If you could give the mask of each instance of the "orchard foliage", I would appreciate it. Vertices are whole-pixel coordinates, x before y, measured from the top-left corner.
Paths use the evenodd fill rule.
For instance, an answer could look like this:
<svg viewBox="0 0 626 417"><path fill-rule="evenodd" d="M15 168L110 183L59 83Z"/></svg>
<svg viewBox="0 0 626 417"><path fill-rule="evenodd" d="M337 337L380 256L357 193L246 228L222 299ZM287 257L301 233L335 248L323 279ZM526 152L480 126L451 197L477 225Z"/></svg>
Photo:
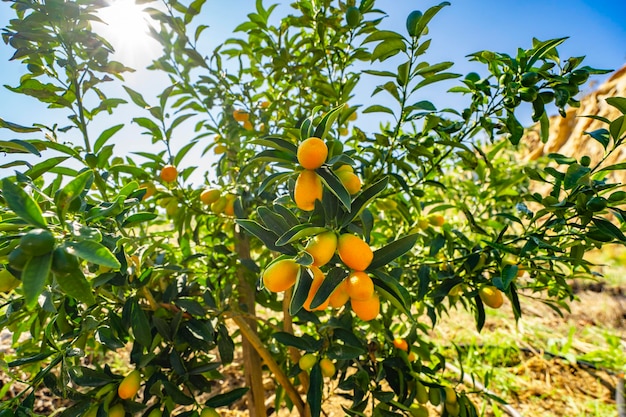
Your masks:
<svg viewBox="0 0 626 417"><path fill-rule="evenodd" d="M188 3L166 0L159 7L145 0L146 11L158 24L150 33L162 45L162 54L148 69L167 75L169 82L151 99L123 84L128 67L111 60L112 46L91 28L105 2L26 0L12 3L16 16L3 30L3 39L24 66L24 74L8 88L47 104L60 122L22 126L0 118L0 126L15 136L0 143L9 160L2 165L15 171L1 182L0 245L2 304L1 327L11 330L16 353L7 356L2 371L29 385L15 398L0 405L2 415L30 415L36 391L45 385L54 396L70 399L73 405L59 415L207 416L245 396L252 416L265 415L264 374L277 380L275 405L319 417L325 397L338 394L351 400L347 415L428 415L423 405L429 401L444 416L478 416L465 390L444 375L445 360L437 348L454 340L432 340L426 331L458 306L474 312L478 331L483 327L489 307L509 307L520 318L525 297L540 298L559 311L574 297L567 280L592 272L583 254L610 242L626 243L622 227L626 195L608 174L625 166L607 166L586 156L549 155L550 162L522 166L510 147L523 141L524 128L518 118L520 105L529 102L546 141L549 127L548 111L579 105L575 97L589 76L606 72L581 65L583 57L560 58L556 48L566 39L537 40L514 55L481 50L469 58L484 65L484 73L456 74L452 62L427 63L428 28L448 1L408 15L406 28L397 32L378 28L386 15L371 1L302 0L294 3L290 14L279 16L261 0L231 37L213 51L203 51L201 40L211 32L199 20L209 7L201 0ZM119 155L111 139L125 127L122 123L97 132L90 123L103 112L118 114L120 105L135 105L144 113L131 121L142 128L148 151ZM626 130L624 115L587 135L605 148L605 157L621 148ZM445 81L468 105L462 109L438 108L424 97L424 87ZM240 356L245 374L244 387L218 391L223 369ZM191 152L216 154L211 168L186 166L183 159ZM354 92L368 88L374 78L372 106L355 105ZM373 133L358 125L357 112L381 123ZM191 124L197 136L176 143L174 133ZM127 352L132 371L108 363ZM113 83L125 86L125 98L106 95ZM626 99L610 98L606 102L626 114ZM531 191L533 182L547 185L547 195ZM39 157L37 164L20 158L24 153ZM188 179L200 171L204 185Z"/></svg>

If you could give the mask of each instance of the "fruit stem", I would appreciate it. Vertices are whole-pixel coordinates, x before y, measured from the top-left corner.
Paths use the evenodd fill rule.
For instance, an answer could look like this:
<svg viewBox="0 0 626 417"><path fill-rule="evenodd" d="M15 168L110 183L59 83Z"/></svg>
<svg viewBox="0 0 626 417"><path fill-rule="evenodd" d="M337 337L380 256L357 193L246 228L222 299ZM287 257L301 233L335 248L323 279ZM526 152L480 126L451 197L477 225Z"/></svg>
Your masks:
<svg viewBox="0 0 626 417"><path fill-rule="evenodd" d="M250 327L243 317L234 315L231 318L238 326L243 337L251 344L261 357L274 375L277 381L283 388L292 402L296 407L301 417L306 415L304 403L303 403L302 399L289 379L282 370L269 351L264 347L263 343L255 332Z"/></svg>

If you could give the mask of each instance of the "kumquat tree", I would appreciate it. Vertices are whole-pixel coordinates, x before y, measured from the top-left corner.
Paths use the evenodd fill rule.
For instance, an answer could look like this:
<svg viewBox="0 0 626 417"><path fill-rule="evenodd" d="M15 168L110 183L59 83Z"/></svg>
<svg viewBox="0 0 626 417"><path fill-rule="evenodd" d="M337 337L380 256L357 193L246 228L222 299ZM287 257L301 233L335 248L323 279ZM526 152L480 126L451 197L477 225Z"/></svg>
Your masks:
<svg viewBox="0 0 626 417"><path fill-rule="evenodd" d="M351 416L477 416L494 397L463 386L446 372L446 361L438 349L455 341L432 338L428 331L455 308L471 311L479 332L491 311L504 305L520 318L527 297L538 298L556 310L567 309L573 295L568 279L592 274L584 253L609 243L623 244L626 193L610 174L626 167L603 163L610 154L620 151L626 132L625 116L602 121L607 127L587 134L606 150L601 161L582 155L550 154L551 164L518 161L514 150L525 141L518 108L528 102L545 141L550 124L547 111L566 111L589 76L608 72L582 65L583 57L561 58L556 50L565 38L537 41L513 55L482 50L467 57L483 66L483 73L456 74L452 62L427 63L429 25L435 25L449 2L412 12L398 31L379 29L385 15L372 0L298 0L284 16L262 0L229 39L213 50L203 50L207 27L198 21L206 1L140 1L155 23L150 30L163 52L148 68L167 79L154 97L123 84L129 67L112 59L113 46L93 28L107 2L79 0L9 0L15 16L2 30L3 41L23 67L22 77L6 81L10 90L46 104L57 123L24 125L0 118L3 178L0 205L0 327L11 332L14 351L3 356L2 371L26 388L0 406L0 416L32 416L36 390L46 388L51 396L68 400L59 416L215 416L236 401L246 401L251 417L267 416L265 380L274 380L273 409L303 416L319 417L330 397L349 399L342 411ZM453 85L448 94L463 96L465 108L438 108L423 96L424 87L444 81ZM124 155L111 139L125 133L125 123L140 128L145 151ZM142 115L100 130L96 121L134 105ZM242 384L221 390L224 368L239 360ZM375 79L370 106L354 102L355 91L370 87L362 79ZM195 167L184 162L193 152L211 161ZM614 97L606 102L626 114L626 98ZM195 134L182 143L174 139L188 125ZM359 125L364 117L377 121L376 132ZM544 195L530 190L533 183L550 188Z"/></svg>

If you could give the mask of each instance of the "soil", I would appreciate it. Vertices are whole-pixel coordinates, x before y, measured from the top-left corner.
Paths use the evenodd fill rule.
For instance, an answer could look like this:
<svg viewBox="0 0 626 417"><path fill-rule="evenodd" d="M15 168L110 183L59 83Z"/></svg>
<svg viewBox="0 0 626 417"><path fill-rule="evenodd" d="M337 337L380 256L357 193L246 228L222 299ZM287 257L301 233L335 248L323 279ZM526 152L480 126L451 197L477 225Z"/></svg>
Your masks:
<svg viewBox="0 0 626 417"><path fill-rule="evenodd" d="M500 334L508 334L509 340L518 340L517 351L507 363L491 363L494 374L500 372L514 382L502 386L492 383L488 388L506 401L522 416L616 416L615 389L624 369L606 369L591 362L572 362L567 355L546 353L546 340L565 340L574 328L577 333L596 328L600 333L607 332L617 337L622 348L626 350L626 287L573 283L578 300L571 305L571 312L562 317L539 301L530 299L522 301L524 316L517 324L510 313L510 306L506 304L496 312L489 310L485 327L480 334L473 330L474 322L470 314L460 309L441 321L432 333L433 338L453 341L463 350L464 346L479 346L486 355L491 345L496 346ZM68 403L61 400L53 399L48 391L44 389L37 393L35 412L47 416L59 414ZM218 389L226 391L243 385L241 364L236 362L222 370L226 378ZM351 402L337 395L329 395L323 405L324 415L328 417L345 416L341 406L348 406ZM602 348L602 343L595 344L593 339L574 337L569 352L577 357ZM265 386L267 391L266 404L268 415L283 416L296 415L285 408L274 410L274 382L266 377ZM505 416L502 411L494 412L495 402L486 403L485 397L472 394L472 398L486 416ZM246 405L243 400L233 404L229 410L219 409L223 416L248 416ZM0 352L10 353L11 335L4 331L0 335ZM22 384L14 382L2 400L10 399L24 388ZM0 383L4 386L11 378L0 370ZM474 386L458 381L468 392L477 391ZM326 393L336 392L333 386L328 386ZM450 377L460 379L459 375L452 372ZM431 415L440 415L432 409ZM511 333L518 335L511 339Z"/></svg>

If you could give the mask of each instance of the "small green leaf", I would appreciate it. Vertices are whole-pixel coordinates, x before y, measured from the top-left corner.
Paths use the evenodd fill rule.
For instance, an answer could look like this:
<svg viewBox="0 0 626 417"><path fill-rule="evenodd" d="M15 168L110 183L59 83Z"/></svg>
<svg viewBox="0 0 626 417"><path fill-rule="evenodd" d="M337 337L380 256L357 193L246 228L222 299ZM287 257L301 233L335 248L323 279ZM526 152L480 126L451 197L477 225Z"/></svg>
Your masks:
<svg viewBox="0 0 626 417"><path fill-rule="evenodd" d="M610 123L609 128L610 133L614 140L619 140L626 131L626 116L622 115Z"/></svg>
<svg viewBox="0 0 626 417"><path fill-rule="evenodd" d="M310 224L301 224L292 228L282 235L276 242L276 246L281 246L300 240L309 236L316 235L323 232L327 230L326 228L322 227L315 227Z"/></svg>
<svg viewBox="0 0 626 417"><path fill-rule="evenodd" d="M137 224L153 220L158 217L158 213L144 212L140 212L131 215L124 220L122 227L126 227L133 226L137 225Z"/></svg>
<svg viewBox="0 0 626 417"><path fill-rule="evenodd" d="M326 136L330 130L333 124L341 113L342 109L343 109L344 105L340 105L330 110L322 119L316 128L314 132L313 136L324 140Z"/></svg>
<svg viewBox="0 0 626 417"><path fill-rule="evenodd" d="M23 126L10 122L4 120L4 119L0 118L0 128L5 128L17 133L30 133L37 132L41 131L41 129L37 127L29 127Z"/></svg>
<svg viewBox="0 0 626 417"><path fill-rule="evenodd" d="M349 193L344 186L341 181L336 175L328 166L323 166L315 171L320 175L320 176L328 188L339 200L349 213L351 210L351 198Z"/></svg>
<svg viewBox="0 0 626 417"><path fill-rule="evenodd" d="M63 275L56 275L55 279L64 293L89 306L93 305L96 301L90 284L89 284L81 270L77 270L69 274Z"/></svg>
<svg viewBox="0 0 626 417"><path fill-rule="evenodd" d="M262 241L268 249L280 252L289 255L294 255L298 252L291 245L277 246L276 241L280 238L277 234L262 226L258 223L252 220L238 219L235 221L245 230Z"/></svg>
<svg viewBox="0 0 626 417"><path fill-rule="evenodd" d="M602 128L591 132L584 132L600 143L604 148L606 150L609 144L611 139L609 131L606 129Z"/></svg>
<svg viewBox="0 0 626 417"><path fill-rule="evenodd" d="M375 251L374 252L374 257L368 269L369 270L376 269L388 264L395 259L401 256L410 250L415 244L417 242L418 234L412 234L398 239Z"/></svg>
<svg viewBox="0 0 626 417"><path fill-rule="evenodd" d="M93 152L97 154L104 144L116 133L124 127L124 124L119 124L111 127L103 131L96 140L94 145Z"/></svg>
<svg viewBox="0 0 626 417"><path fill-rule="evenodd" d="M112 253L103 245L97 242L88 240L77 242L68 242L67 245L71 249L73 254L89 262L114 269L118 269L121 267L120 263Z"/></svg>
<svg viewBox="0 0 626 417"><path fill-rule="evenodd" d="M300 272L294 289L291 302L289 306L289 312L293 317L302 309L304 303L308 296L309 291L312 283L312 279L311 275L308 270L304 268L300 268Z"/></svg>
<svg viewBox="0 0 626 417"><path fill-rule="evenodd" d="M622 114L626 114L626 97L610 97L606 99L607 103L612 106L619 110Z"/></svg>
<svg viewBox="0 0 626 417"><path fill-rule="evenodd" d="M143 347L148 347L152 344L151 326L147 316L137 301L133 299L131 306L131 326L136 341L138 341Z"/></svg>
<svg viewBox="0 0 626 417"><path fill-rule="evenodd" d="M39 297L43 291L51 268L52 254L50 253L41 256L33 257L26 263L21 276L25 301L28 308L32 308L36 304Z"/></svg>
<svg viewBox="0 0 626 417"><path fill-rule="evenodd" d="M205 406L214 408L228 406L241 398L248 392L249 388L245 387L234 389L226 393L216 395L210 398L205 402Z"/></svg>
<svg viewBox="0 0 626 417"><path fill-rule="evenodd" d="M146 101L144 99L141 94L134 90L126 86L123 86L123 87L129 95L131 99L134 103L140 107L145 109L150 107Z"/></svg>
<svg viewBox="0 0 626 417"><path fill-rule="evenodd" d="M387 113L393 115L394 115L394 111L389 108L381 105L371 105L361 112L365 114L370 113L376 113L374 112L383 113Z"/></svg>
<svg viewBox="0 0 626 417"><path fill-rule="evenodd" d="M39 206L31 196L27 194L24 190L8 178L4 178L2 181L2 194L8 206L17 216L31 224L40 227L46 228L47 224L44 219L42 212Z"/></svg>
<svg viewBox="0 0 626 417"><path fill-rule="evenodd" d="M73 179L60 190L58 192L55 196L55 202L57 209L57 213L60 219L64 219L65 215L73 200L79 196L86 188L88 188L93 180L93 171L89 170L86 170Z"/></svg>
<svg viewBox="0 0 626 417"><path fill-rule="evenodd" d="M347 276L348 272L342 268L333 267L327 274L325 278L314 297L311 303L311 308L314 309L318 307L328 299L328 298L337 287Z"/></svg>
<svg viewBox="0 0 626 417"><path fill-rule="evenodd" d="M587 167L582 166L577 163L572 163L568 168L566 172L563 184L565 189L571 189L577 186L583 178L589 174L591 170Z"/></svg>
<svg viewBox="0 0 626 417"><path fill-rule="evenodd" d="M310 408L310 417L319 417L321 413L321 409L323 388L324 382L319 361L315 363L310 373L309 384L309 388L307 394L307 403Z"/></svg>
<svg viewBox="0 0 626 417"><path fill-rule="evenodd" d="M24 173L33 180L37 179L42 175L51 171L55 167L67 159L69 157L61 156L57 157L49 158L44 161L40 163L35 165Z"/></svg>
<svg viewBox="0 0 626 417"><path fill-rule="evenodd" d="M381 62L391 57L396 55L402 51L406 51L406 45L404 39L387 39L377 45L371 55L370 58L371 61L380 60Z"/></svg>
<svg viewBox="0 0 626 417"><path fill-rule="evenodd" d="M272 337L280 343L285 346L289 346L294 347L300 350L303 350L307 352L314 352L314 347L304 338L295 336L295 335L285 332L277 332L272 334Z"/></svg>

